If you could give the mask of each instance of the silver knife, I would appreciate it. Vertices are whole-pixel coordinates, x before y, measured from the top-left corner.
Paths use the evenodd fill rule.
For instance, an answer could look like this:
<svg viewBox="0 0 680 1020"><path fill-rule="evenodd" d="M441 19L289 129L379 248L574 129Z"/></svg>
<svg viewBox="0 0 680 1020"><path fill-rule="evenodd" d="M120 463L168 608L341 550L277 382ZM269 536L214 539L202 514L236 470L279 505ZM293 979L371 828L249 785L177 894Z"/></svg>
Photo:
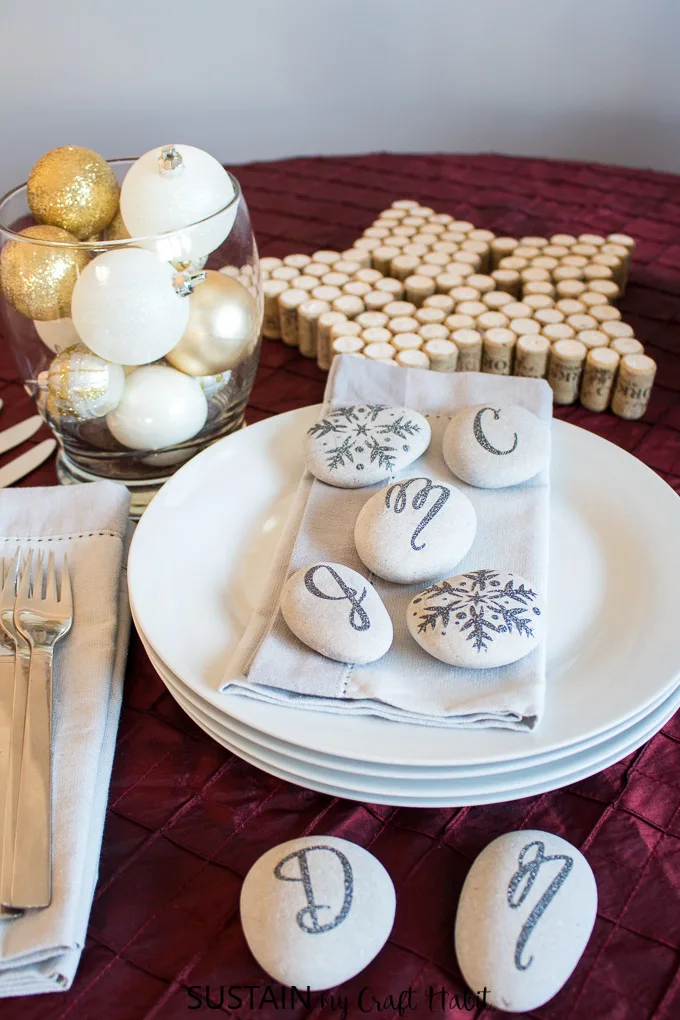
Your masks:
<svg viewBox="0 0 680 1020"><path fill-rule="evenodd" d="M12 449L32 437L43 424L43 420L40 415L34 415L15 425L0 432L0 455Z"/></svg>
<svg viewBox="0 0 680 1020"><path fill-rule="evenodd" d="M46 439L35 447L11 461L10 463L0 469L0 488L6 487L19 480L39 466L53 453L57 445L55 439Z"/></svg>

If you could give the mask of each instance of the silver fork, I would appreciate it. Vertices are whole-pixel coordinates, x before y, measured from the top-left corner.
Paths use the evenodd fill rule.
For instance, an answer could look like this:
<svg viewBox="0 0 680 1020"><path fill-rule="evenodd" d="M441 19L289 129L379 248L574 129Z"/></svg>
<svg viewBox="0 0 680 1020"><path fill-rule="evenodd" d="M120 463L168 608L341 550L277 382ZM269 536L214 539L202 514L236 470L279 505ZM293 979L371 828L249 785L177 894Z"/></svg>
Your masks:
<svg viewBox="0 0 680 1020"><path fill-rule="evenodd" d="M13 619L13 612L18 574L19 550L8 565L4 559L0 560L1 581L2 587L0 597L0 832L3 836L0 840L0 862L2 858L4 836L7 819L8 802L12 799L10 792L10 748L11 744L15 686L15 670L23 670L23 666L18 660ZM6 629L2 617L2 609L5 602L5 588L8 595L7 602L11 619L11 630ZM21 916L21 912L0 904L0 917L6 919ZM14 820L12 811L11 826L11 835L8 841L8 847L13 846ZM28 648L26 648L26 681L28 677ZM21 727L23 731L23 713L21 719ZM18 796L18 782L16 793Z"/></svg>
<svg viewBox="0 0 680 1020"><path fill-rule="evenodd" d="M56 643L70 630L72 623L72 595L67 559L63 558L61 588L58 594L54 558L54 554L49 552L46 572L43 567L43 557L39 554L36 565L35 582L31 585L31 556L24 568L15 605L14 617L17 630L31 646L31 657L14 851L14 862L10 906L23 908L48 906L51 900L51 731L53 654Z"/></svg>

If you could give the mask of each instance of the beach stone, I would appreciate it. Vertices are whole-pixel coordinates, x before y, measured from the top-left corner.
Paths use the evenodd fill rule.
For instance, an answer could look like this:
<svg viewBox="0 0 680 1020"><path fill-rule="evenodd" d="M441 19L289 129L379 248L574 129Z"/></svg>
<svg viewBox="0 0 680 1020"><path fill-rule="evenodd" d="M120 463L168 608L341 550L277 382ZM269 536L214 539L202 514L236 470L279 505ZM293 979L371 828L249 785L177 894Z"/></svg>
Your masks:
<svg viewBox="0 0 680 1020"><path fill-rule="evenodd" d="M499 488L519 484L532 478L548 464L550 452L550 427L531 412L516 405L485 404L463 409L452 418L444 433L443 448L444 459L453 474L469 484L483 488Z"/></svg>
<svg viewBox="0 0 680 1020"><path fill-rule="evenodd" d="M406 584L426 581L450 573L470 549L475 537L477 522L474 508L467 495L450 485L434 483L428 477L411 477L390 484L371 497L361 509L356 522L354 535L357 552L368 569L385 580Z"/></svg>
<svg viewBox="0 0 680 1020"><path fill-rule="evenodd" d="M252 954L266 973L284 985L321 990L339 985L358 974L375 958L389 937L394 922L396 899L392 880L382 864L362 847L340 838L327 836L308 836L278 845L261 856L250 869L243 883L240 900L241 921L245 937Z"/></svg>
<svg viewBox="0 0 680 1020"><path fill-rule="evenodd" d="M493 840L474 861L462 888L455 924L455 945L459 966L465 980L472 989L487 988L486 1001L496 1008L510 1012L531 1012L555 996L576 968L591 935L597 911L597 886L590 865L577 848L557 835L537 830L524 830L507 833Z"/></svg>
<svg viewBox="0 0 680 1020"><path fill-rule="evenodd" d="M281 593L280 608L285 621L290 629L303 643L328 658L345 663L363 664L377 660L385 654L392 644L393 628L389 614L374 587L359 573L343 564L324 562L306 566L295 572L286 582Z"/></svg>
<svg viewBox="0 0 680 1020"><path fill-rule="evenodd" d="M357 404L332 410L309 429L306 439L305 460L308 470L320 480L339 487L352 488L367 486L386 480L412 463L428 448L431 437L429 422L421 414L403 407L384 405Z"/></svg>
<svg viewBox="0 0 680 1020"><path fill-rule="evenodd" d="M427 653L448 664L465 668L482 669L507 665L521 659L536 648L543 636L545 615L544 606L534 587L519 575L488 569L482 569L461 574L431 585L412 600L407 610L407 626L412 636Z"/></svg>

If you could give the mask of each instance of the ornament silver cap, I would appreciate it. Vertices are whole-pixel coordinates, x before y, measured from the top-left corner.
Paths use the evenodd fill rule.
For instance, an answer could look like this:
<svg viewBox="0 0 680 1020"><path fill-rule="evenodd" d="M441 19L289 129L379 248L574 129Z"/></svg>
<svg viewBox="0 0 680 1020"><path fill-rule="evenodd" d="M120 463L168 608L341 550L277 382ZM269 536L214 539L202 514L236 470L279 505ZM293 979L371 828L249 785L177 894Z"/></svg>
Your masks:
<svg viewBox="0 0 680 1020"><path fill-rule="evenodd" d="M158 158L159 170L162 175L175 174L179 173L183 170L185 165L181 153L173 146L161 147L161 152Z"/></svg>
<svg viewBox="0 0 680 1020"><path fill-rule="evenodd" d="M190 296L198 285L206 280L207 276L206 271L196 272L185 271L176 275L173 282L175 290L179 296L185 297Z"/></svg>

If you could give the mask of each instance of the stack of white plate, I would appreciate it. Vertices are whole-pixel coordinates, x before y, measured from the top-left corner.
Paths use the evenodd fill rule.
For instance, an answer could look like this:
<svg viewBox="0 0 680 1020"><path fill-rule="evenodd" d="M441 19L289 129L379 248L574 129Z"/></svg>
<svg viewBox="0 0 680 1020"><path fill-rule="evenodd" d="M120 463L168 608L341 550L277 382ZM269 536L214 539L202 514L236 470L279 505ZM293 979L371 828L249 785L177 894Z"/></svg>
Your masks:
<svg viewBox="0 0 680 1020"><path fill-rule="evenodd" d="M494 730L450 730L392 723L369 717L348 717L281 707L218 693L227 664L258 599L302 469L302 439L320 410L314 406L271 418L220 441L189 462L160 491L138 525L129 560L129 587L135 624L154 665L170 692L201 728L238 755L267 772L301 786L350 799L406 806L462 806L506 801L553 790L601 771L640 747L668 721L680 703L680 502L674 492L644 464L601 438L557 420L553 423L548 669L545 715L531 734Z"/></svg>

